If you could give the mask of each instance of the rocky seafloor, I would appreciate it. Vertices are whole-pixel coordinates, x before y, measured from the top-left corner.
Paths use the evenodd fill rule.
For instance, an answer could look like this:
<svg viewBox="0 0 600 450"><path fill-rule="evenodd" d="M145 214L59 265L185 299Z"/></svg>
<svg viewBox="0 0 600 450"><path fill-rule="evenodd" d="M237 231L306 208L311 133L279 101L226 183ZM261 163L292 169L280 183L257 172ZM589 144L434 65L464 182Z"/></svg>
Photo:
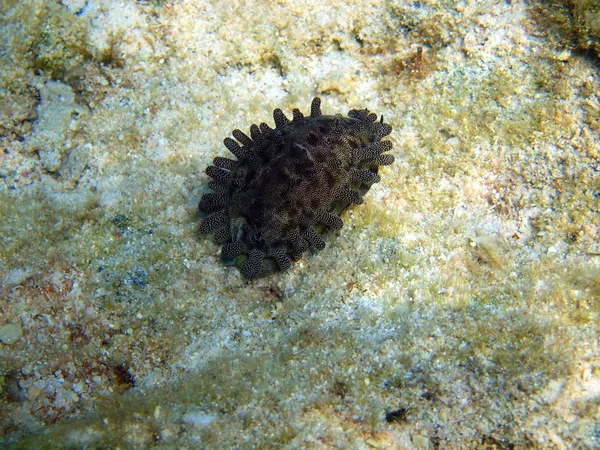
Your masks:
<svg viewBox="0 0 600 450"><path fill-rule="evenodd" d="M368 2L252 1L243 2L74 0L7 0L0 5L0 399L0 447L5 448L498 448L597 448L600 444L600 355L598 333L600 314L600 61L600 5L594 1ZM220 260L220 247L199 234L198 200L209 190L205 168L215 156L227 156L222 141L234 129L271 121L273 108L306 110L317 94L327 114L368 107L392 125L395 163L380 170L382 180L366 195L364 204L344 212L344 229L325 235L326 249L307 255L290 269L250 282Z"/></svg>

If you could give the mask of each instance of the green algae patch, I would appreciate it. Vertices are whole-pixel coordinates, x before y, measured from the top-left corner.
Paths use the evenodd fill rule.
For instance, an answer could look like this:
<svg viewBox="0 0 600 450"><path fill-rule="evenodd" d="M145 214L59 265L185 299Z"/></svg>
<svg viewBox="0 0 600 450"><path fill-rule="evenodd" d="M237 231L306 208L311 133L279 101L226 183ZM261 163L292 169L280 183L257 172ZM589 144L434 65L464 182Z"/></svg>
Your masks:
<svg viewBox="0 0 600 450"><path fill-rule="evenodd" d="M548 36L566 49L571 49L581 52L593 51L596 57L600 57L600 6L596 0L574 0L572 1L544 2L540 1L534 2L531 8L533 17Z"/></svg>
<svg viewBox="0 0 600 450"><path fill-rule="evenodd" d="M85 42L88 29L86 21L78 17L67 8L59 3L50 1L32 1L28 0L8 9L6 16L9 32L14 38L10 40L10 53L22 55L19 61L14 62L20 66L24 65L45 72L54 79L67 76L92 57L91 52Z"/></svg>
<svg viewBox="0 0 600 450"><path fill-rule="evenodd" d="M49 195L40 189L32 189L29 194L17 197L0 192L0 213L3 218L0 228L0 237L2 241L2 250L1 255L5 268L29 267L30 271L34 272L41 269L47 260L62 254L68 256L72 248L73 240L86 240L80 233L84 224L97 220L100 215L97 205L98 198L95 194L81 195L73 193L61 195Z"/></svg>
<svg viewBox="0 0 600 450"><path fill-rule="evenodd" d="M364 333L359 337L345 325L325 326L317 321L308 321L278 339L276 329L268 332L269 342L259 355L248 356L236 351L232 357L218 357L174 383L142 393L133 391L102 401L96 410L84 420L64 422L48 429L42 435L20 442L21 448L35 447L42 440L55 444L88 441L123 446L148 446L156 434L184 446L199 439L208 447L244 445L291 445L305 433L300 425L324 414L328 421L356 424L349 430L344 430L346 439L355 439L363 433L376 434L385 430L384 412L407 404L409 421L427 421L430 407L441 411L448 417L440 422L447 427L464 416L461 412L451 411L452 402L465 396L479 395L482 408L502 415L502 405L512 406L512 421L526 412L517 407L521 397L537 395L544 386L543 379L565 376L571 370L573 340L559 322L538 320L533 313L517 309L506 313L473 299L464 315L445 312L436 306L396 305L383 317L369 308L347 311L356 319L360 318ZM257 435L251 431L266 424L272 433ZM327 433L327 440L339 442L343 437L332 430ZM475 378L482 381L484 391L463 381ZM369 356L374 354L380 364L370 364ZM187 433L176 432L183 425Z"/></svg>

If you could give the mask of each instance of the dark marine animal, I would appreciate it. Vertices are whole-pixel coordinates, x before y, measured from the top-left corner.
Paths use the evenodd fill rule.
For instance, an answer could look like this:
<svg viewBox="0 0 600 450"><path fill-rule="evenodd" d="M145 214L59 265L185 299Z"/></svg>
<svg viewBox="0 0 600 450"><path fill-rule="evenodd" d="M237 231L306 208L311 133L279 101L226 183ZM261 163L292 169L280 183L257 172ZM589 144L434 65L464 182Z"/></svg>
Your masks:
<svg viewBox="0 0 600 450"><path fill-rule="evenodd" d="M225 138L224 144L238 160L216 157L205 173L213 179L208 186L215 192L205 194L199 204L199 210L207 214L200 226L200 233L214 232L215 242L223 244L222 255L225 262L234 264L246 278L251 279L279 269L286 270L310 248L321 251L326 245L320 235L327 229L338 229L344 226L339 214L351 204L362 204L364 195L373 184L380 181L378 166L393 164L394 156L385 153L392 149L392 142L382 139L392 132L391 126L366 109L349 111L348 116L336 115L321 115L321 98L315 97L311 105L310 116L306 117L297 109L293 109L293 117L290 121L279 108L273 112L275 129L264 123L250 126L250 137L237 129L231 133L235 139Z"/></svg>

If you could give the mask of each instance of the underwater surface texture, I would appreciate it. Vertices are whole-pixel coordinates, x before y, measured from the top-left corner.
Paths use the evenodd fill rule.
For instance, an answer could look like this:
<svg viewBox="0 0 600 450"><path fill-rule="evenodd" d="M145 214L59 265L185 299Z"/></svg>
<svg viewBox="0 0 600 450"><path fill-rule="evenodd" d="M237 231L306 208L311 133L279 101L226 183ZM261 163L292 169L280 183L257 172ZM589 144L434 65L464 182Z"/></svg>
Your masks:
<svg viewBox="0 0 600 450"><path fill-rule="evenodd" d="M597 1L381 1L247 1L3 0L0 9L0 448L354 448L358 449L549 448L598 448L600 444L600 72L600 6ZM383 166L362 204L342 212L343 228L324 232L325 249L305 254L288 268L251 281L222 261L221 247L199 232L202 217L197 204L211 189L205 169L217 157L229 157L223 141L236 128L248 134L251 123L275 126L272 113L278 107L290 118L294 107L304 111L317 95L327 115L368 108L390 124L395 164Z"/></svg>

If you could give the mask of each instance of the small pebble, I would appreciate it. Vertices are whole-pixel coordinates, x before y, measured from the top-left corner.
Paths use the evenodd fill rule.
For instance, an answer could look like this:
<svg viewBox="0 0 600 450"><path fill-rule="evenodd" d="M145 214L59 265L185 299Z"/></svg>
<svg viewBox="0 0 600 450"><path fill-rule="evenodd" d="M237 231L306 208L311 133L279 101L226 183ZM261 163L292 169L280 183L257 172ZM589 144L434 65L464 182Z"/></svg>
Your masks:
<svg viewBox="0 0 600 450"><path fill-rule="evenodd" d="M17 341L23 336L23 332L22 327L18 324L7 324L0 327L0 342L9 345L13 344Z"/></svg>
<svg viewBox="0 0 600 450"><path fill-rule="evenodd" d="M28 376L32 374L33 370L33 366L31 363L27 363L21 370L21 373L26 376Z"/></svg>

